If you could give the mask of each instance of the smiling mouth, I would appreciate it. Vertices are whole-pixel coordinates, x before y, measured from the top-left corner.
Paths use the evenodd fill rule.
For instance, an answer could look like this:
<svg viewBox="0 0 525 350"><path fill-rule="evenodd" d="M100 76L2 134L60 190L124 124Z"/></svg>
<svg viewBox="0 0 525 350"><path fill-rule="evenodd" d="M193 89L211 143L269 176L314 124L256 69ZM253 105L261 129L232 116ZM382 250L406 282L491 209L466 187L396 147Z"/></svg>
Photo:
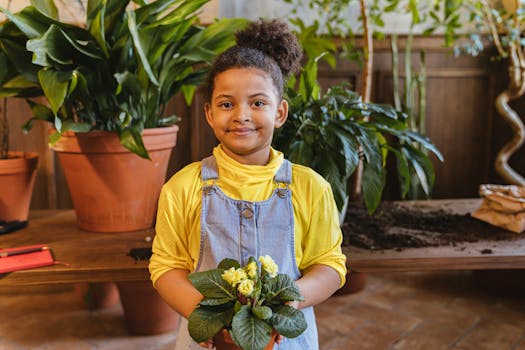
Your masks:
<svg viewBox="0 0 525 350"><path fill-rule="evenodd" d="M235 129L228 129L227 132L230 133L237 135L241 135L240 136L249 134L256 131L256 129L250 128L237 128Z"/></svg>

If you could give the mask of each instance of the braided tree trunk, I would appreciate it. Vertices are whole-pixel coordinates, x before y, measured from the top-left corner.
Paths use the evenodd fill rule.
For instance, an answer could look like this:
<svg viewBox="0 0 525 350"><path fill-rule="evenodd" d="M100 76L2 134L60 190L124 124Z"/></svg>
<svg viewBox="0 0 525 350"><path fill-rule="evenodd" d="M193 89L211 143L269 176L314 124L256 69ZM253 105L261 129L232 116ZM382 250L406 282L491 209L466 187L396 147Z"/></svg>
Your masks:
<svg viewBox="0 0 525 350"><path fill-rule="evenodd" d="M513 138L502 147L497 156L495 163L495 169L504 180L510 184L525 186L525 178L512 169L508 163L511 156L523 145L525 138L525 128L523 123L517 112L510 107L508 103L513 100L520 98L525 92L525 59L518 53L519 47L512 43L510 47L508 72L510 81L506 90L499 94L496 100L496 107L499 113L510 126L513 132Z"/></svg>

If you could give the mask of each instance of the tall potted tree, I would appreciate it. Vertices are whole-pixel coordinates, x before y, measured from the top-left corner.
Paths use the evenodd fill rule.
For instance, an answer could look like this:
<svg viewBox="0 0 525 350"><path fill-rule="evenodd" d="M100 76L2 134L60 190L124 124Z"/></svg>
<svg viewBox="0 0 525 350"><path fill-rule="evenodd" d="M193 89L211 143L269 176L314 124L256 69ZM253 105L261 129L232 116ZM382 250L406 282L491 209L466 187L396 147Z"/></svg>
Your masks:
<svg viewBox="0 0 525 350"><path fill-rule="evenodd" d="M175 94L182 92L189 102L206 72L206 67L216 54L233 44L233 34L244 20L226 19L201 27L197 22L197 12L208 0L158 0L147 3L142 1L120 0L113 1L89 0L85 12L85 24L72 24L61 21L57 8L52 0L41 0L15 14L0 8L9 19L0 26L0 61L8 62L16 73L0 85L0 92L9 91L11 96L29 97L41 94L47 98L48 106L29 101L34 116L24 125L28 131L35 120L44 120L52 123L55 129L50 136L50 145L58 153L69 187L79 227L92 231L114 232L144 229L153 225L160 188L164 181L170 153L176 141L177 117L164 115L166 105Z"/></svg>

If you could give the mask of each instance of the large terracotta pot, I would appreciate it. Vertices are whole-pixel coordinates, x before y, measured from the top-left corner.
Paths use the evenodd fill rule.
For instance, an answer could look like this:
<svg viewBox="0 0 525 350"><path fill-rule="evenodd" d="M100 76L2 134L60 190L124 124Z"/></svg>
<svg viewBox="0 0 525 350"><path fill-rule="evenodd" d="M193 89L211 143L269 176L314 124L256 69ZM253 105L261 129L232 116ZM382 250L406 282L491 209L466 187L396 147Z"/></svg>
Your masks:
<svg viewBox="0 0 525 350"><path fill-rule="evenodd" d="M123 232L149 228L153 226L157 208L157 203L161 188L165 180L167 168L172 149L175 145L178 127L174 126L150 129L145 129L143 133L144 144L150 155L151 160L144 159L124 148L120 143L117 133L98 131L83 133L65 132L53 148L57 153L64 172L76 213L78 227L89 231L104 232Z"/></svg>
<svg viewBox="0 0 525 350"><path fill-rule="evenodd" d="M9 152L7 159L0 159L0 221L27 221L36 173L39 158L37 153L25 152Z"/></svg>
<svg viewBox="0 0 525 350"><path fill-rule="evenodd" d="M217 350L242 350L233 340L229 334L228 330L224 329L216 335L213 339L215 348ZM267 346L263 350L272 350L276 341L277 333L273 331L271 339Z"/></svg>
<svg viewBox="0 0 525 350"><path fill-rule="evenodd" d="M180 315L165 302L154 288L150 281L139 281L135 282L116 282L118 288L127 326L131 333L141 335L151 335L160 334L176 330L180 321Z"/></svg>

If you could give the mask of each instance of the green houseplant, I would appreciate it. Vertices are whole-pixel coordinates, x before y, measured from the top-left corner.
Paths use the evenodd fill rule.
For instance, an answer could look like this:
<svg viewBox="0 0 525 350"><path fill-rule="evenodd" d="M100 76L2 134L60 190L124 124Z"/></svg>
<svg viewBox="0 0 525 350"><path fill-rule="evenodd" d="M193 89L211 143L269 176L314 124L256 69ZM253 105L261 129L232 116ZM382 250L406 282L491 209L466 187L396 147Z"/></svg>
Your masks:
<svg viewBox="0 0 525 350"><path fill-rule="evenodd" d="M220 52L233 44L233 34L246 21L238 19L225 19L204 27L197 23L198 10L209 0L156 0L148 3L144 1L118 0L113 1L89 0L85 8L85 24L71 24L60 21L57 8L52 0L33 0L31 5L14 14L5 9L0 9L9 19L0 25L0 61L6 63L1 66L0 95L16 97L46 96L48 106L28 99L33 115L24 126L27 131L37 119L52 122L54 130L50 136L50 144L57 151L67 179L79 226L92 231L126 231L152 227L158 194L164 181L169 157L176 140L176 116L165 115L165 107L175 94L182 92L189 103L196 88L204 78L208 63ZM119 154L126 159L128 165L122 165L121 157L102 160L100 154L109 150L111 155ZM96 168L96 173L83 180L79 177L86 174L85 168ZM132 177L131 187L124 187L126 173ZM83 166L68 163L82 157ZM103 204L114 204L115 209L106 209ZM101 188L110 188L108 195L101 192ZM148 216L142 220L136 219L144 212ZM159 169L157 176L149 173ZM136 197L142 189L145 195ZM116 174L120 168L125 174Z"/></svg>
<svg viewBox="0 0 525 350"><path fill-rule="evenodd" d="M364 203L371 214L379 204L386 180L386 159L389 153L395 155L400 186L400 192L403 197L408 193L413 175L417 177L425 193L430 194L434 181L434 171L429 156L415 147L418 145L434 154L442 161L442 156L429 139L409 129L406 114L396 110L392 106L363 102L360 96L345 84L333 86L323 93L317 80L317 64L322 55L308 60L301 73L298 85L290 80L286 94L290 105L287 123L282 128L277 130L274 140L275 146L286 154L287 158L296 163L308 165L324 176L331 185L337 205L344 219L344 205L349 195L348 182L358 165L359 159L363 160L363 171L362 190Z"/></svg>

